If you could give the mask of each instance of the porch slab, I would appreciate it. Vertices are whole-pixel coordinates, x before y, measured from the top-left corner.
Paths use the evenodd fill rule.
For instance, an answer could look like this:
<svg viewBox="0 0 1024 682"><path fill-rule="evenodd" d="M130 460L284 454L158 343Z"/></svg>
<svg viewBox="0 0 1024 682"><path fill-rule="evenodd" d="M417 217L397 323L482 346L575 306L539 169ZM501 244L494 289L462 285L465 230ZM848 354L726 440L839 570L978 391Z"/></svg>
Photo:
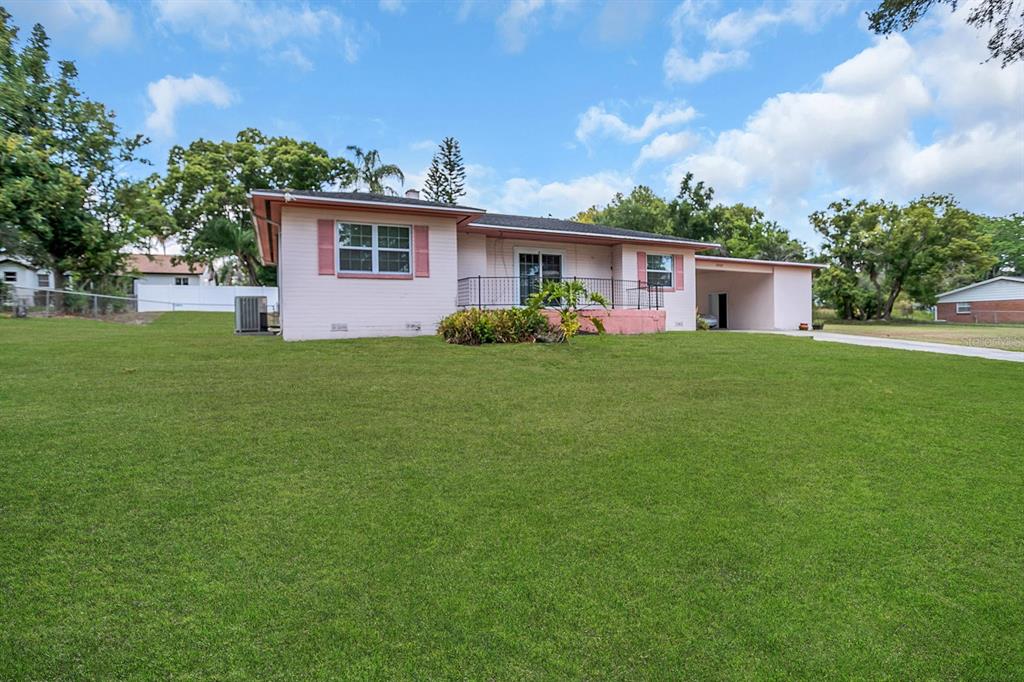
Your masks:
<svg viewBox="0 0 1024 682"><path fill-rule="evenodd" d="M602 320L606 332L610 334L627 335L662 332L666 330L666 312L662 309L618 309L602 310L587 310L584 315ZM557 310L543 310L542 312L552 324L558 324L560 317ZM581 330L585 333L596 333L596 327L587 319L581 319Z"/></svg>

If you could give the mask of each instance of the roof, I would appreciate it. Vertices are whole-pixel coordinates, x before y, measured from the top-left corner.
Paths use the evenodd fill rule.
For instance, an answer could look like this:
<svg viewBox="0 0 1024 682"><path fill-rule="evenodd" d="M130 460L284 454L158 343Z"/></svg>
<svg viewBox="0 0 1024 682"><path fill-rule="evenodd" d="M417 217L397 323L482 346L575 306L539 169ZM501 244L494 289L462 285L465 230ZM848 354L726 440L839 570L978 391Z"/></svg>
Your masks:
<svg viewBox="0 0 1024 682"><path fill-rule="evenodd" d="M172 274L179 275L200 274L195 265L190 265L184 262L175 262L178 256L142 254L129 254L125 271L129 273L135 271L145 274Z"/></svg>
<svg viewBox="0 0 1024 682"><path fill-rule="evenodd" d="M737 258L725 256L698 255L695 258L702 261L725 262L733 262L757 264L776 266L803 267L806 268L819 269L827 267L825 264L793 261L780 261L757 259Z"/></svg>
<svg viewBox="0 0 1024 682"><path fill-rule="evenodd" d="M255 189L250 192L250 196L262 196L283 198L286 202L295 199L299 199L331 201L340 201L350 203L368 203L376 205L388 205L413 206L462 212L483 213L483 209L457 205L453 205L402 196L385 195L367 192L332 192L310 191Z"/></svg>
<svg viewBox="0 0 1024 682"><path fill-rule="evenodd" d="M31 262L24 258L11 254L0 253L0 262L5 261L12 262L27 268L33 268Z"/></svg>
<svg viewBox="0 0 1024 682"><path fill-rule="evenodd" d="M974 283L962 287L938 294L938 298L940 298L979 287L998 281L1006 281L1008 282L1024 284L1024 277L1012 276L998 276L979 282Z"/></svg>
<svg viewBox="0 0 1024 682"><path fill-rule="evenodd" d="M487 227L529 231L542 231L565 234L618 238L651 242L677 243L681 245L696 246L700 248L716 248L719 244L686 239L680 237L614 227L605 225L579 222L570 220L502 214L485 213L469 224L474 227Z"/></svg>

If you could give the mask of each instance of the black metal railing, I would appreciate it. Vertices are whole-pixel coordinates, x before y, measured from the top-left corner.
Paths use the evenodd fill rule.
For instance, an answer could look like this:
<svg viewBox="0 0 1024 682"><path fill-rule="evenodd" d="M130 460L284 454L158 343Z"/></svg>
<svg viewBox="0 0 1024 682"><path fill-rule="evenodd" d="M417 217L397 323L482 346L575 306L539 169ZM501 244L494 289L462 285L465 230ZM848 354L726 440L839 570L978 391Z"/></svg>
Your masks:
<svg viewBox="0 0 1024 682"><path fill-rule="evenodd" d="M543 282L552 279L536 277L501 277L473 276L458 279L457 301L458 307L504 307L525 305L529 296L540 290ZM587 291L601 295L612 308L659 309L664 306L663 287L654 285L638 280L622 280L606 278L572 277L563 279L577 281L583 284Z"/></svg>

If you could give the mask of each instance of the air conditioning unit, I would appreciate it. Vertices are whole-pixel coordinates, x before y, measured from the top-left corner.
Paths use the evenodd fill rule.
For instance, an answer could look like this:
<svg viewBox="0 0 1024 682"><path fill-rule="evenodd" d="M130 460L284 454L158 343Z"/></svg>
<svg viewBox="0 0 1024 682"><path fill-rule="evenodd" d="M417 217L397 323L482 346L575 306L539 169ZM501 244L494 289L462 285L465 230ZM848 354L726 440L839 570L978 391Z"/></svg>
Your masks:
<svg viewBox="0 0 1024 682"><path fill-rule="evenodd" d="M269 334L267 296L236 296L235 301L235 334Z"/></svg>

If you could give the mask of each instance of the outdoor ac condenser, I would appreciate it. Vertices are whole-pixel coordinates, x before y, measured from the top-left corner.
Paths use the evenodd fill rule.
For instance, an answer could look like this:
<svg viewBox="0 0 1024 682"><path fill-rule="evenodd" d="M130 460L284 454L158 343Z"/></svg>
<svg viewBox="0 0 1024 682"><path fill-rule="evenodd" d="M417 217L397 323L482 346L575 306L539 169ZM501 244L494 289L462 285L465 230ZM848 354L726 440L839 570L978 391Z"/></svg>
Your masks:
<svg viewBox="0 0 1024 682"><path fill-rule="evenodd" d="M264 334L269 333L267 312L267 298L263 296L237 296L235 300L235 334Z"/></svg>

